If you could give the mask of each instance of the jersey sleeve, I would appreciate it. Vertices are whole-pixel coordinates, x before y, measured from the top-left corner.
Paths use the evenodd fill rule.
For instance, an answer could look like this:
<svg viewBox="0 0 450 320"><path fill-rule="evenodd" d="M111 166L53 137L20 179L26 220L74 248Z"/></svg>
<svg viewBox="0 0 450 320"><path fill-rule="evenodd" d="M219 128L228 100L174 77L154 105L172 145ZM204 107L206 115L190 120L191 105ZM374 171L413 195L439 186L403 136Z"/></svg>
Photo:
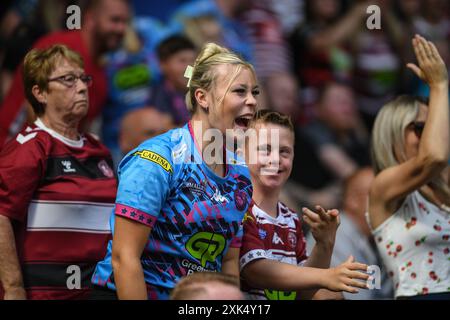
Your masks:
<svg viewBox="0 0 450 320"><path fill-rule="evenodd" d="M147 146L144 144L139 147L128 154L120 164L119 169L119 183L115 207L114 211L115 215L125 217L148 226L153 227L170 191L170 185L173 174L173 165L169 146L165 147L154 144Z"/></svg>
<svg viewBox="0 0 450 320"><path fill-rule="evenodd" d="M36 137L37 133L33 132L25 135L20 134L13 140L7 143L0 153L0 214L14 220L23 221L28 211L28 207L35 191L38 187L40 182L43 177L47 159L45 151L45 144Z"/></svg>
<svg viewBox="0 0 450 320"><path fill-rule="evenodd" d="M240 252L240 270L242 270L246 265L255 260L267 258L264 243L259 236L259 230L257 222L255 217L251 212L247 212L244 218L243 227L243 233L242 244Z"/></svg>

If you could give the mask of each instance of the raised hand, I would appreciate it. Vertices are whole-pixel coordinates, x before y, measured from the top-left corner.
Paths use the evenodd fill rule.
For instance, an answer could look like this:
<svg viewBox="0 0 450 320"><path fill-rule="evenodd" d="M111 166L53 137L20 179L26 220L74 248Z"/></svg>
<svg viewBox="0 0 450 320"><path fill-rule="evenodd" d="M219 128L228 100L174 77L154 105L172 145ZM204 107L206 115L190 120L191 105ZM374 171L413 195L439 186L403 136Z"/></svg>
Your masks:
<svg viewBox="0 0 450 320"><path fill-rule="evenodd" d="M420 35L416 35L412 40L412 42L416 58L418 62L418 66L412 63L408 63L407 67L413 71L416 75L430 86L445 84L448 84L448 75L446 66L435 46L432 42L428 41Z"/></svg>
<svg viewBox="0 0 450 320"><path fill-rule="evenodd" d="M331 268L327 270L328 275L326 281L326 288L332 291L343 291L351 293L357 293L360 291L356 288L368 289L367 280L371 277L366 273L360 271L367 271L368 266L365 264L354 262L353 256L350 256L345 262L335 268Z"/></svg>
<svg viewBox="0 0 450 320"><path fill-rule="evenodd" d="M318 245L319 244L335 245L334 244L337 229L340 223L339 212L337 209L327 210L318 205L315 207L316 213L307 208L303 208L303 220L308 224L311 229L311 232Z"/></svg>

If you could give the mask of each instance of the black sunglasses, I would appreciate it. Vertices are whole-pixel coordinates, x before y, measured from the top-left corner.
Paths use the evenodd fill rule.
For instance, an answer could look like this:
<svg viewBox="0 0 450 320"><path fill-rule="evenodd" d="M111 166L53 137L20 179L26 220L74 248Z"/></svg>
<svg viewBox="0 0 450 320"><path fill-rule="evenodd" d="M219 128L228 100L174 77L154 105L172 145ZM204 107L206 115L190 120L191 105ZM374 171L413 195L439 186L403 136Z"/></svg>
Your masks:
<svg viewBox="0 0 450 320"><path fill-rule="evenodd" d="M425 122L422 122L417 121L410 123L408 126L412 128L413 129L416 136L420 139L425 125Z"/></svg>

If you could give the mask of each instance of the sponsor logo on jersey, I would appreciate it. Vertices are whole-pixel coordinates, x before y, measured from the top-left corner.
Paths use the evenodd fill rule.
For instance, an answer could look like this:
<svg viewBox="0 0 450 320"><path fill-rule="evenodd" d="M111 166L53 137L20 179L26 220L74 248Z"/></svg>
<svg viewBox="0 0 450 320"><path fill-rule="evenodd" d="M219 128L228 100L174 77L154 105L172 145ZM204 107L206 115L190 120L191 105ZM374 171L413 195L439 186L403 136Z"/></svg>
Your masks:
<svg viewBox="0 0 450 320"><path fill-rule="evenodd" d="M212 195L212 200L214 200L219 203L228 203L229 201L226 197L221 194L218 188L215 188L215 191L213 197Z"/></svg>
<svg viewBox="0 0 450 320"><path fill-rule="evenodd" d="M272 242L274 243L272 244L280 244L284 245L284 243L277 233L275 232L273 236Z"/></svg>
<svg viewBox="0 0 450 320"><path fill-rule="evenodd" d="M234 197L236 208L240 211L242 211L246 209L247 203L247 195L244 191L237 189L236 189L234 193Z"/></svg>
<svg viewBox="0 0 450 320"><path fill-rule="evenodd" d="M191 192L197 195L197 196L206 195L206 182L205 184L203 180L202 183L187 182L183 183L181 188L183 189L187 189Z"/></svg>
<svg viewBox="0 0 450 320"><path fill-rule="evenodd" d="M37 134L36 132L33 133L31 133L24 136L25 135L19 134L18 134L17 138L16 136L16 140L21 144L23 144L28 141L34 138ZM27 133L29 128L29 126L27 129Z"/></svg>
<svg viewBox="0 0 450 320"><path fill-rule="evenodd" d="M142 151L137 151L132 155L135 156L139 156L143 159L148 160L157 164L162 167L165 171L172 173L173 173L173 169L170 163L170 162L160 155L156 153L149 150L140 150Z"/></svg>
<svg viewBox="0 0 450 320"><path fill-rule="evenodd" d="M258 234L261 240L264 240L267 236L267 231L264 230L260 228L258 231Z"/></svg>
<svg viewBox="0 0 450 320"><path fill-rule="evenodd" d="M215 263L217 257L223 253L226 244L226 240L223 235L209 232L198 232L189 239L186 244L186 249L192 257L200 261L201 267L206 267L207 262Z"/></svg>
<svg viewBox="0 0 450 320"><path fill-rule="evenodd" d="M249 220L251 221L255 221L254 217L248 212L247 211L244 215L242 222L243 223L244 223Z"/></svg>
<svg viewBox="0 0 450 320"><path fill-rule="evenodd" d="M113 171L105 160L101 160L98 164L98 167L106 177L111 178L114 176L114 172Z"/></svg>
<svg viewBox="0 0 450 320"><path fill-rule="evenodd" d="M288 236L288 240L289 244L292 248L295 248L297 243L297 238L294 232L289 232Z"/></svg>
<svg viewBox="0 0 450 320"><path fill-rule="evenodd" d="M72 162L69 160L65 160L61 161L61 163L63 166L64 167L63 170L64 173L72 173L76 172L76 169L74 168L72 168Z"/></svg>
<svg viewBox="0 0 450 320"><path fill-rule="evenodd" d="M265 289L264 291L265 295L268 300L295 300L297 295L295 291L291 292L286 292L282 291L272 290Z"/></svg>
<svg viewBox="0 0 450 320"><path fill-rule="evenodd" d="M187 275L191 274L195 272L215 272L218 270L213 270L206 268L205 268L198 264L189 260L190 259L183 259L181 263L182 267L184 267Z"/></svg>

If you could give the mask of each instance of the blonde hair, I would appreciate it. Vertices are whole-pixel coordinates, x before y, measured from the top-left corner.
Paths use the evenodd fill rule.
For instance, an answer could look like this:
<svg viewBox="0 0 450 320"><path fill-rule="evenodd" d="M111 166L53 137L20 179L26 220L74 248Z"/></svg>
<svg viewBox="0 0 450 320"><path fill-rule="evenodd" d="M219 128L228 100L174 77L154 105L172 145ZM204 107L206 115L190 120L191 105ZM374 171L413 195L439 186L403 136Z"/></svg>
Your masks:
<svg viewBox="0 0 450 320"><path fill-rule="evenodd" d="M179 281L170 295L170 300L190 300L197 296L205 293L206 291L205 287L217 283L234 287L240 291L239 283L239 279L234 276L222 273L205 271L206 272L197 272L184 277Z"/></svg>
<svg viewBox="0 0 450 320"><path fill-rule="evenodd" d="M186 105L191 114L194 114L197 110L197 102L195 96L195 91L198 89L203 89L207 91L213 90L217 79L216 67L220 65L232 65L236 67L230 79L229 84L225 93L226 94L231 84L241 71L243 67L247 68L256 76L253 66L239 57L239 56L225 48L213 43L207 43L202 49L194 63L188 91L186 95ZM225 97L222 97L219 102L220 105Z"/></svg>
<svg viewBox="0 0 450 320"><path fill-rule="evenodd" d="M402 95L383 106L376 118L373 129L372 136L371 153L374 171L376 176L380 172L390 167L395 166L406 160L405 147L405 131L407 126L415 120L419 112L421 104L427 105L428 101L422 97ZM441 176L432 179L429 185L448 198L450 198L450 190ZM398 150L400 159L397 159L394 150Z"/></svg>
<svg viewBox="0 0 450 320"><path fill-rule="evenodd" d="M32 93L32 89L34 85L38 86L41 91L48 91L48 79L53 71L54 71L58 62L63 58L76 65L82 68L84 67L83 61L80 55L66 46L57 44L59 45L54 45L46 49L33 49L25 56L23 66L23 80L25 95L27 99L30 103L34 111L37 116L42 115L45 111L45 106L38 101Z"/></svg>
<svg viewBox="0 0 450 320"><path fill-rule="evenodd" d="M255 127L256 123L273 124L278 125L284 127L288 129L292 132L295 132L293 123L292 122L291 117L280 112L267 109L259 109L255 114L250 122L249 127Z"/></svg>

